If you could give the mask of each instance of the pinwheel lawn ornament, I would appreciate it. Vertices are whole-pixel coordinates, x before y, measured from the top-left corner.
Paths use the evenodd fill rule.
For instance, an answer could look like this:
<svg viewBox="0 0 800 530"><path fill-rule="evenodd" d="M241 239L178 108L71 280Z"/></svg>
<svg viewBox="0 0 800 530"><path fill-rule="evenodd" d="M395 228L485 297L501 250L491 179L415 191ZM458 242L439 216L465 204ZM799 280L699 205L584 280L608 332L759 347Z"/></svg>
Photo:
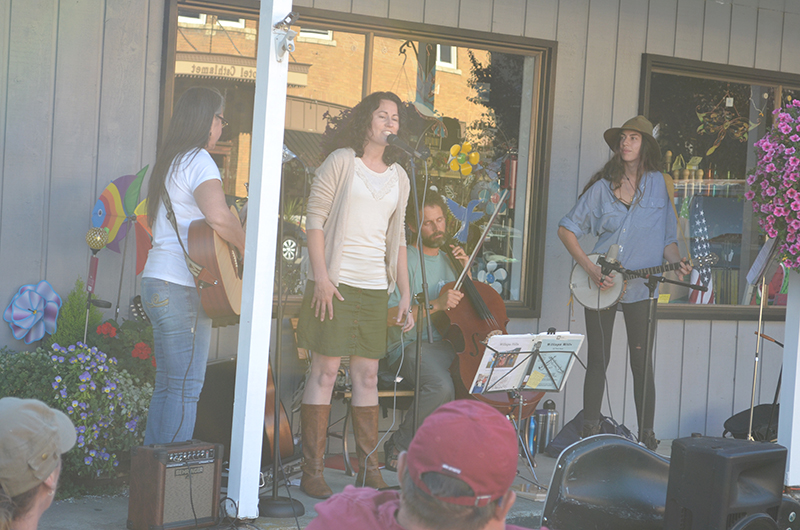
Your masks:
<svg viewBox="0 0 800 530"><path fill-rule="evenodd" d="M477 280L488 284L500 294L503 292L503 282L508 278L508 272L495 261L487 261L484 268L482 268L477 272Z"/></svg>
<svg viewBox="0 0 800 530"><path fill-rule="evenodd" d="M448 207L453 216L461 223L460 227L453 237L463 244L467 242L468 233L470 224L480 219L485 215L485 211L475 211L475 208L481 204L481 201L476 199L469 202L466 207L462 206L448 197L445 198Z"/></svg>
<svg viewBox="0 0 800 530"><path fill-rule="evenodd" d="M149 220L147 214L147 199L145 199L137 205L134 211L134 221L136 244L136 275L138 275L143 271L149 252L152 247L152 231L149 224Z"/></svg>
<svg viewBox="0 0 800 530"><path fill-rule="evenodd" d="M92 211L92 227L109 228L107 248L120 254L120 243L127 234L128 226L126 222L130 220L139 201L139 196L145 174L149 166L145 166L135 175L126 175L118 178L111 182L102 192Z"/></svg>
<svg viewBox="0 0 800 530"><path fill-rule="evenodd" d="M450 148L450 155L448 161L448 165L451 170L460 172L462 176L469 176L477 166L480 160L480 155L477 151L473 151L470 142L465 142L461 145L455 144Z"/></svg>
<svg viewBox="0 0 800 530"><path fill-rule="evenodd" d="M134 212L139 202L139 196L144 177L149 166L145 166L135 175L125 175L114 180L104 189L92 210L92 226L96 228L108 228L108 239L107 248L120 254L120 242L125 241L129 228L128 224L136 219ZM123 278L124 264L127 246L122 249L123 259L123 264L120 277L118 296L114 318L118 317Z"/></svg>
<svg viewBox="0 0 800 530"><path fill-rule="evenodd" d="M495 180L488 184L489 185L479 191L478 199L487 204L485 210L488 215L491 215L497 208L500 214L504 213L507 209L506 202L501 200L501 187L499 181Z"/></svg>
<svg viewBox="0 0 800 530"><path fill-rule="evenodd" d="M47 281L43 280L36 285L25 285L20 288L3 314L4 320L9 323L14 339L22 340L27 344L43 339L45 333L54 334L57 328L57 318L62 302L61 298Z"/></svg>

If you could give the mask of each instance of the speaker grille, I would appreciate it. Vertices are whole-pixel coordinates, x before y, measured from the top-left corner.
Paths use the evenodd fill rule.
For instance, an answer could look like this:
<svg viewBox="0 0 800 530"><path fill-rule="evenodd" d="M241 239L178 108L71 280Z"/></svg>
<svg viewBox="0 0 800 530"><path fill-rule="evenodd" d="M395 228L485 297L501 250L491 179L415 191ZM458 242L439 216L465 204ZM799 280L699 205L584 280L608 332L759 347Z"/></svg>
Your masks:
<svg viewBox="0 0 800 530"><path fill-rule="evenodd" d="M198 521L212 517L212 510L215 502L214 481L215 466L213 461L193 462L167 466L165 484L164 526L177 522Z"/></svg>

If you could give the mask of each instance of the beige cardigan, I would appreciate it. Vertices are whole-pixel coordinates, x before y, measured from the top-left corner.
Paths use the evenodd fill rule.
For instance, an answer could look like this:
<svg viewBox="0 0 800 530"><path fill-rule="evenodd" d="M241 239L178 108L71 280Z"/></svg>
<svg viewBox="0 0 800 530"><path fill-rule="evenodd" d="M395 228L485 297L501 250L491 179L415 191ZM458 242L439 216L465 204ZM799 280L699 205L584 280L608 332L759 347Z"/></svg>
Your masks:
<svg viewBox="0 0 800 530"><path fill-rule="evenodd" d="M316 171L316 177L312 183L307 207L306 230L318 229L323 230L325 258L329 279L338 287L345 227L347 223L347 217L351 186L354 175L355 152L349 148L342 148L331 153ZM386 242L386 254L385 258L389 293L394 291L397 278L397 259L400 245L406 246L404 229L406 208L410 189L410 183L406 172L399 164L395 164L397 168L399 190L397 207L389 220ZM309 279L313 280L313 268L309 273Z"/></svg>

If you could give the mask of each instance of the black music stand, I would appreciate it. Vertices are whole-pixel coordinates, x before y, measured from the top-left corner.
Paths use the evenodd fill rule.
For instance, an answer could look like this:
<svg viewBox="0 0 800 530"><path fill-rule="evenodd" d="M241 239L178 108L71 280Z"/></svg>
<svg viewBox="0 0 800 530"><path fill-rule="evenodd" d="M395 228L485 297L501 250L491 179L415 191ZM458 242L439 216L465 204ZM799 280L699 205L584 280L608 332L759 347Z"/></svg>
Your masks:
<svg viewBox="0 0 800 530"><path fill-rule="evenodd" d="M577 353L585 338L581 335L569 334L569 341L579 341L569 343L569 347L546 350L542 350L545 340L552 339L563 340L564 334L558 334L550 330L546 333L537 335L495 335L487 341L481 366L485 365L488 359L489 369L488 376L479 368L473 381L471 393L506 392L517 401L518 407L517 418L511 417L517 431L517 436L528 466L535 480L530 482L542 490L547 489L538 483L534 462L535 456L531 454L522 436L522 413L524 406L524 394L523 389L527 386L536 390L561 392L575 358L585 368ZM513 367L492 382L495 369L499 367L501 356L507 354L519 356L526 355L523 359L514 358ZM493 342L497 345L504 340L511 342L518 340L532 344L532 348L524 351L518 346L509 351L501 351L491 344ZM497 385L511 376L519 378L511 388L505 386L498 390L493 390ZM534 369L542 376L534 387L528 384ZM480 392L473 392L477 387L476 383L481 377L486 377L485 388L481 387ZM552 355L567 356L567 363L563 366L559 365ZM554 374L552 368L560 370L560 374ZM542 386L543 381L551 383Z"/></svg>

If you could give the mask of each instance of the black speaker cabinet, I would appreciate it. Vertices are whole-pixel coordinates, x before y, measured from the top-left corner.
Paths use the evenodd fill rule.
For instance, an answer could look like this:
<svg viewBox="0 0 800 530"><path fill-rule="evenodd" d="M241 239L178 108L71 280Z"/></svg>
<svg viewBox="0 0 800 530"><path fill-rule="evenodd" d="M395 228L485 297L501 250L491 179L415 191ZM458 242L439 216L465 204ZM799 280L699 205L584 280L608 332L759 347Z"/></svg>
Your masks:
<svg viewBox="0 0 800 530"><path fill-rule="evenodd" d="M665 511L664 530L728 530L750 515L764 513L777 520L781 504L787 449L776 444L726 438L702 437L677 439L673 441Z"/></svg>
<svg viewBox="0 0 800 530"><path fill-rule="evenodd" d="M231 440L236 364L235 360L226 360L211 363L207 365L204 385L197 404L197 410L195 426L193 436L198 439L221 444L225 447L231 448ZM271 447L266 434L262 432L262 445L261 464L262 468L272 463Z"/></svg>
<svg viewBox="0 0 800 530"><path fill-rule="evenodd" d="M130 488L127 528L131 530L176 530L212 526L218 520L223 450L222 445L193 440L186 442L160 445L140 446L132 449Z"/></svg>

